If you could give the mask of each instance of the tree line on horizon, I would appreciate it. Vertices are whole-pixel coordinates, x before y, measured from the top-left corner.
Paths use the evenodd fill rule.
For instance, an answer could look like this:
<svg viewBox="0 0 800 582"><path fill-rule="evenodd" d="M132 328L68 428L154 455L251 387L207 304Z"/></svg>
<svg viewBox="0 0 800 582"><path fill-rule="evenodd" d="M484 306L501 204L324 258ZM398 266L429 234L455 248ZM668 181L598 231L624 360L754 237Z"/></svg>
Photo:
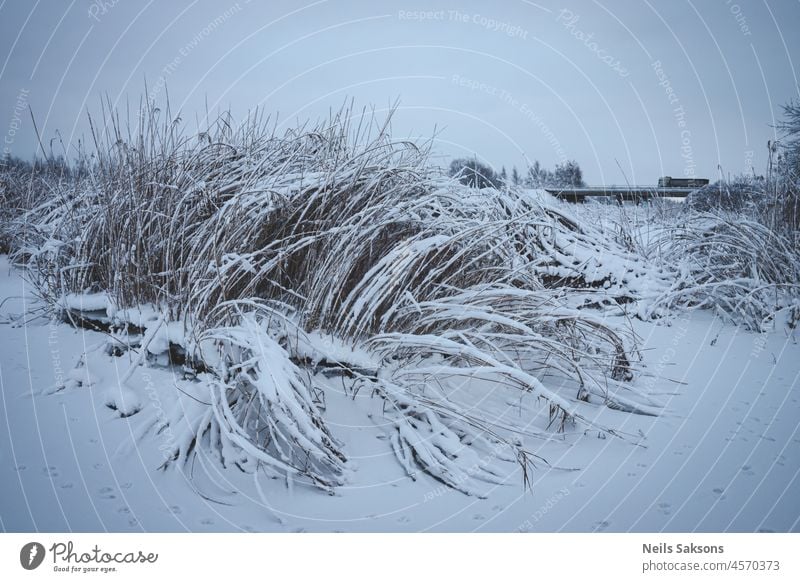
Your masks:
<svg viewBox="0 0 800 582"><path fill-rule="evenodd" d="M543 167L537 159L522 175L514 165L509 175L504 165L498 173L490 166L474 158L457 158L452 161L449 167L449 175L467 186L478 188L499 188L510 186L533 188L543 188L547 187L556 188L583 187L585 184L579 164L573 160L568 160L555 166L553 171Z"/></svg>

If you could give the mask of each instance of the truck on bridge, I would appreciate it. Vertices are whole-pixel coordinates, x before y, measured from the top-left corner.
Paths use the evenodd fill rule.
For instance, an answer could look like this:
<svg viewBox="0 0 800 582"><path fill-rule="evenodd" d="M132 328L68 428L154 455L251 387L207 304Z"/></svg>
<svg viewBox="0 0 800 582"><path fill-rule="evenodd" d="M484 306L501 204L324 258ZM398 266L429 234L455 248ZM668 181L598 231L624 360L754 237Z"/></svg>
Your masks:
<svg viewBox="0 0 800 582"><path fill-rule="evenodd" d="M665 176L658 179L658 186L661 187L686 188L693 188L697 189L709 184L709 180L702 178L674 178L670 176Z"/></svg>

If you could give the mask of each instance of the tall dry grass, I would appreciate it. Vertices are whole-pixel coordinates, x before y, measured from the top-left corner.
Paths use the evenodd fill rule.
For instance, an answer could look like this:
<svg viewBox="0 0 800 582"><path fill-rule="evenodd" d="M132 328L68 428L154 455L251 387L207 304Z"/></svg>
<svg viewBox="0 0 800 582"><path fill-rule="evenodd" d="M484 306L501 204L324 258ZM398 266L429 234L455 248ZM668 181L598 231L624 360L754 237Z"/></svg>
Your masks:
<svg viewBox="0 0 800 582"><path fill-rule="evenodd" d="M463 403L460 388L470 382L530 394L549 405L549 424L563 430L575 421L616 435L621 433L592 419L600 406L652 415L658 408L632 385L638 359L633 336L569 305L569 293L601 290L604 278L573 259L576 252L596 254L613 247L559 208L518 191L472 190L443 177L428 163L428 146L390 139L390 123L345 108L320 122L278 132L274 123L256 113L237 126L226 114L197 134L187 135L168 112L146 106L135 123L122 123L113 110L93 126L95 157L86 176L55 188L52 196L23 214L13 259L26 265L43 298L58 311L70 294L105 293L116 311L148 305L160 314L158 326L182 321L185 337L173 338L203 370L209 392L208 409L191 422L172 459L184 462L200 444L242 456L236 466L288 475L329 490L345 481L346 455L316 404L317 382L301 370L305 360L297 337L312 332L324 334L370 354L376 365L370 372L337 354L328 358L384 400L396 454L411 476L420 469L462 492L480 493L474 482L501 478L477 450L482 442L497 455L520 461L526 474L535 457L504 423L480 410L480 400ZM145 330L149 342L160 330Z"/></svg>

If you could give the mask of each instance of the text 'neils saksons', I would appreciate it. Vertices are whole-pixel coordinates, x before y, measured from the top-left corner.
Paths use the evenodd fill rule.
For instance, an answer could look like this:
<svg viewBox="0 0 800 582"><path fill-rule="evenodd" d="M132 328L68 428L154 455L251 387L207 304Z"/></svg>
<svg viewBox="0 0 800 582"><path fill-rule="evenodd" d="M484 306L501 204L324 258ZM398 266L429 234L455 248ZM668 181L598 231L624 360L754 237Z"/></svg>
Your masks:
<svg viewBox="0 0 800 582"><path fill-rule="evenodd" d="M642 549L643 553L676 553L680 554L695 553L716 553L720 554L724 553L724 547L721 545L707 545L685 544L676 544L675 546L665 543L657 544L643 544Z"/></svg>

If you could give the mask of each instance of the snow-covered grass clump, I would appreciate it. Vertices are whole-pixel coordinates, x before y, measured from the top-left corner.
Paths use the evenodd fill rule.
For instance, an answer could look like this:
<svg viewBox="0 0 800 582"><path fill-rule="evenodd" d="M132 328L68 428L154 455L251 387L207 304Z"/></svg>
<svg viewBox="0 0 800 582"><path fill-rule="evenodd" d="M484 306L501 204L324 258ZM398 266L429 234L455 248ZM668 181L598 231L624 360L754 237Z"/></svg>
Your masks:
<svg viewBox="0 0 800 582"><path fill-rule="evenodd" d="M800 251L787 232L787 225L775 226L773 218L756 211L735 213L723 210L712 212L699 211L691 206L664 201L656 201L646 206L609 208L598 205L588 205L577 210L581 222L594 224L602 239L614 241L606 252L606 263L616 263L614 270L621 294L636 300L634 314L643 319L658 318L689 309L709 309L717 313L722 319L756 332L764 331L781 319L794 325L800 304ZM629 258L621 261L622 254L612 248L624 249Z"/></svg>
<svg viewBox="0 0 800 582"><path fill-rule="evenodd" d="M782 312L793 313L800 304L800 255L794 245L782 235L761 223L743 216L721 215L699 215L690 217L670 232L666 253L663 259L667 264L675 265L673 282L653 303L651 309L673 308L711 308L725 318L754 331L762 331Z"/></svg>
<svg viewBox="0 0 800 582"><path fill-rule="evenodd" d="M190 408L167 411L157 431L169 426L175 436L170 462L185 462L199 446L215 452L223 464L302 481L329 490L347 481L347 454L325 420L325 394L316 376L322 372L338 374L385 403L383 421L398 459L412 478L421 470L463 492L480 494L478 482L503 480L493 460L517 460L528 471L536 457L521 437L581 427L622 437L624 432L597 419L603 409L655 415L660 407L637 387L637 339L622 326L608 324L598 309L637 305L626 313L650 315L658 308L713 304L756 321L766 308L759 285L777 288L789 277L781 260L797 266L794 250L784 244L768 266L752 270L759 250L731 266L724 247L674 235L664 242L665 252L647 253L625 226L615 237L548 196L519 190L471 189L444 178L429 165L427 147L391 140L388 126L344 110L327 121L278 134L257 115L238 127L226 116L198 135L184 136L175 122L159 123L159 110L147 109L133 130L124 132L113 115L94 137L98 149L90 170L63 184L15 222L22 225L12 243L15 261L25 264L42 297L69 321L109 331L111 354L135 350L134 367L148 361L183 366L199 385ZM499 392L529 394L548 408L545 423L533 417L520 426L489 410ZM122 415L134 414L139 403L122 380L107 396ZM727 268L748 271L728 287L716 284ZM714 252L711 268L705 263L707 248ZM742 236L764 235L754 227Z"/></svg>

